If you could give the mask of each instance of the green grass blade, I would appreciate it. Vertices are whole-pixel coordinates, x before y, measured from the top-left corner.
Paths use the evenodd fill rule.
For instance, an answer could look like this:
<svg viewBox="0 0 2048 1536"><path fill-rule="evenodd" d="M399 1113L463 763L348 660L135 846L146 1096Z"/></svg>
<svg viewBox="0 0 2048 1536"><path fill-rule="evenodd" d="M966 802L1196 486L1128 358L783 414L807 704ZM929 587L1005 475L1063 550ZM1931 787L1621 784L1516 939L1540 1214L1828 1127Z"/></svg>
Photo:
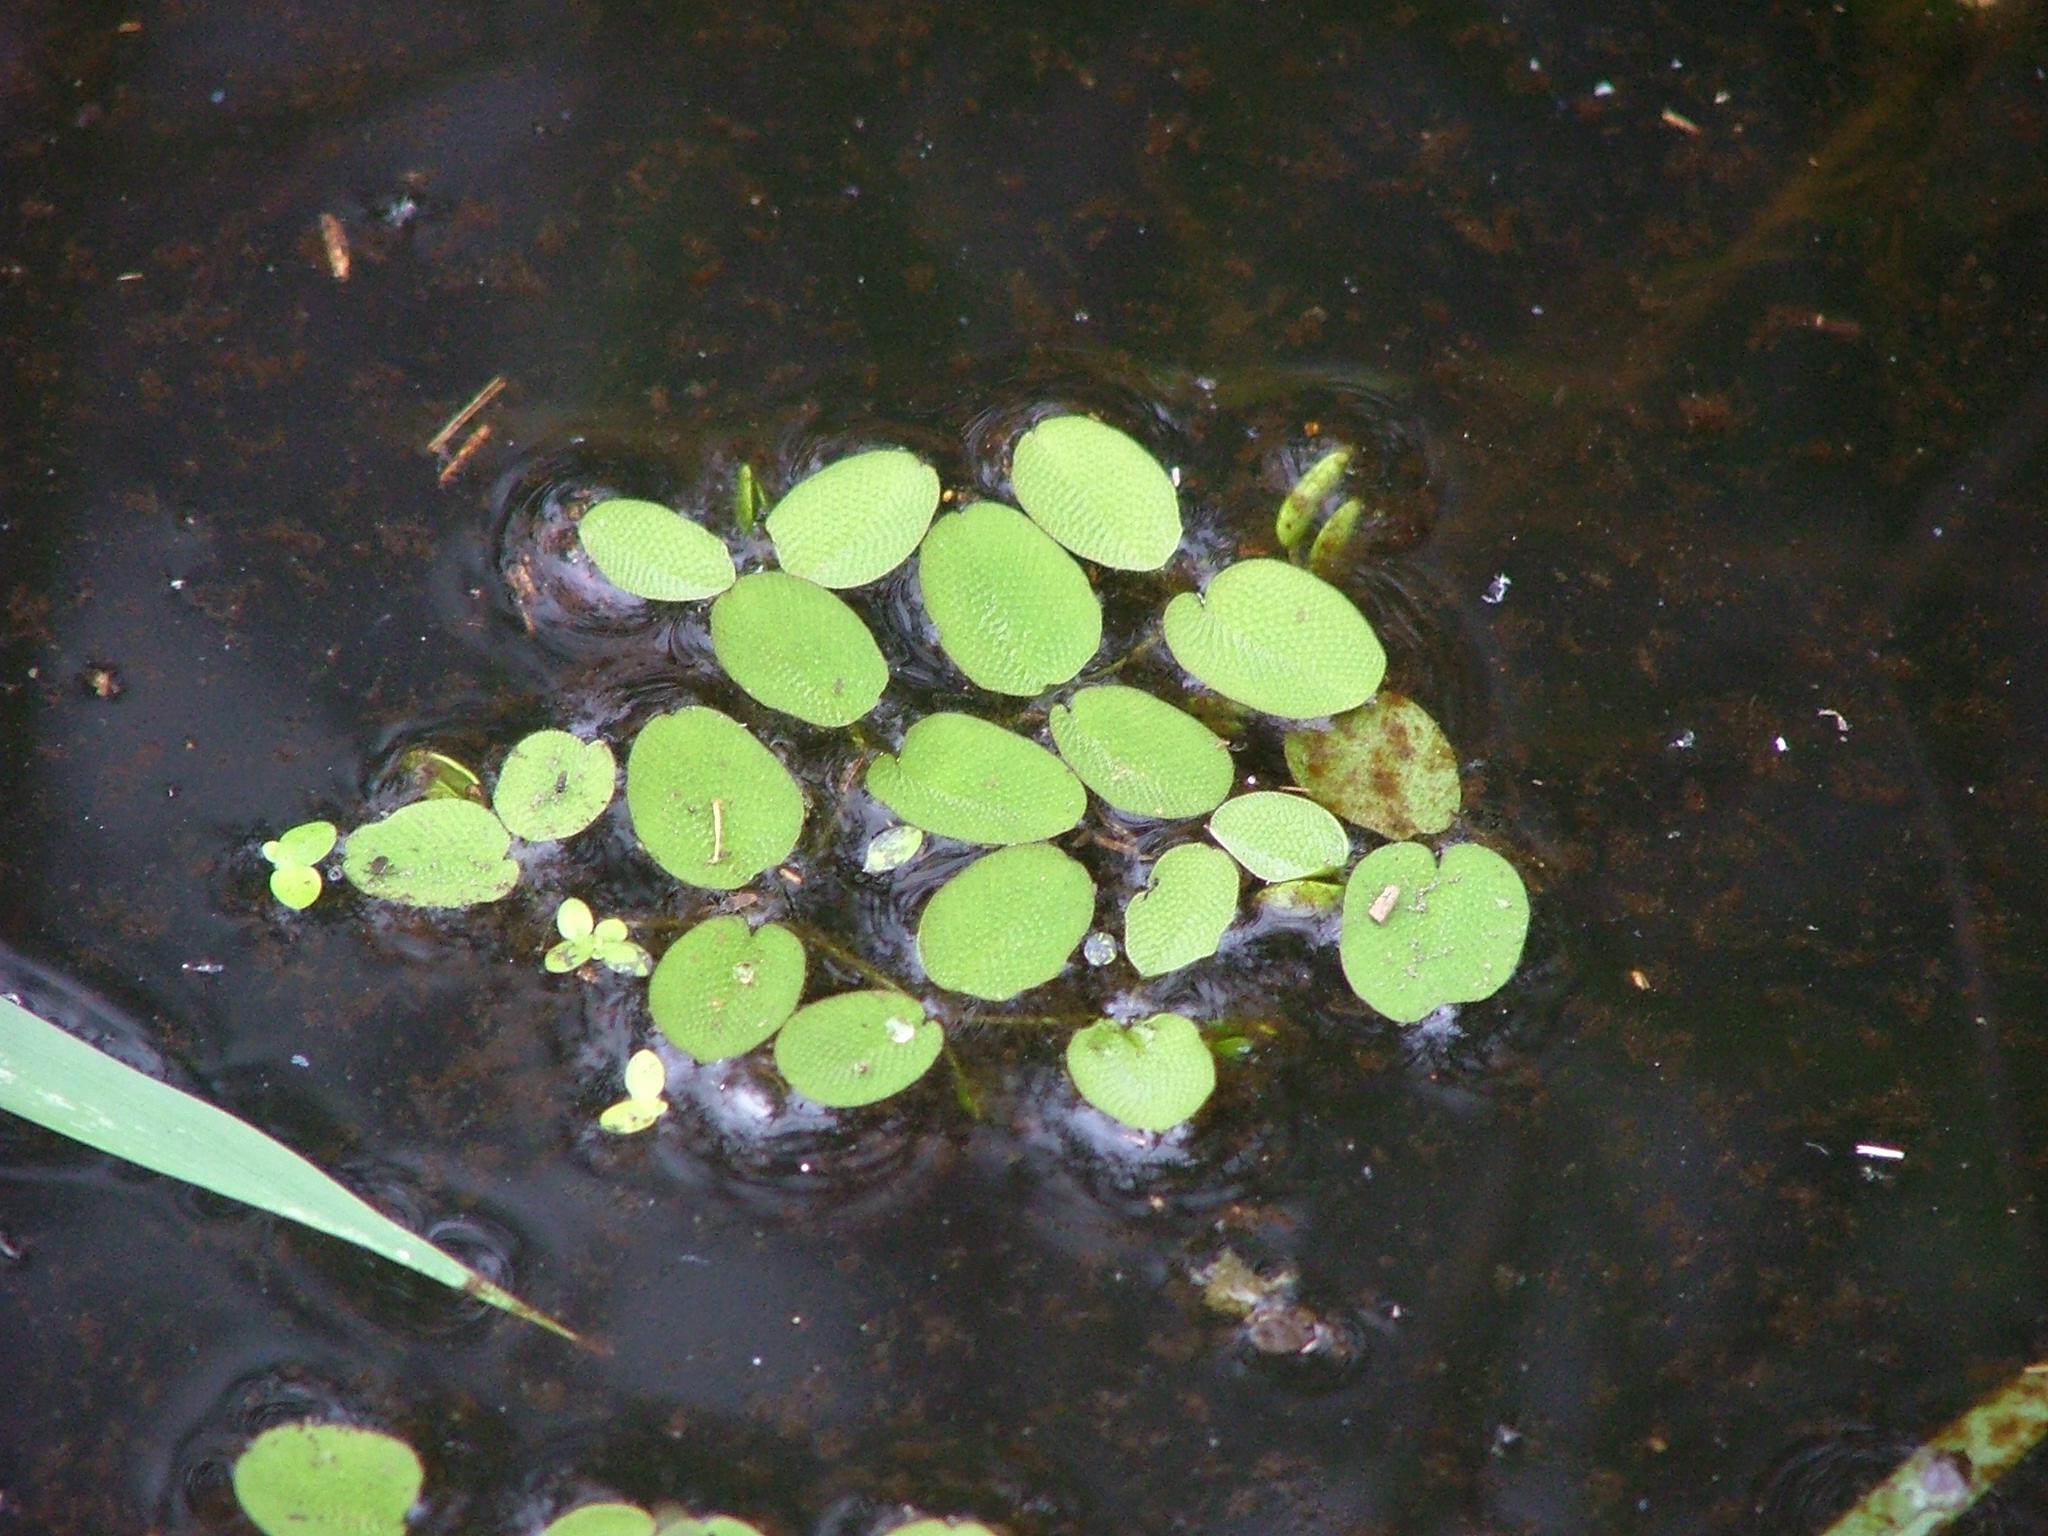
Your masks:
<svg viewBox="0 0 2048 1536"><path fill-rule="evenodd" d="M570 1341L582 1343L575 1333L385 1216L293 1151L232 1115L129 1067L0 996L0 1107L89 1147L331 1235L512 1313Z"/></svg>

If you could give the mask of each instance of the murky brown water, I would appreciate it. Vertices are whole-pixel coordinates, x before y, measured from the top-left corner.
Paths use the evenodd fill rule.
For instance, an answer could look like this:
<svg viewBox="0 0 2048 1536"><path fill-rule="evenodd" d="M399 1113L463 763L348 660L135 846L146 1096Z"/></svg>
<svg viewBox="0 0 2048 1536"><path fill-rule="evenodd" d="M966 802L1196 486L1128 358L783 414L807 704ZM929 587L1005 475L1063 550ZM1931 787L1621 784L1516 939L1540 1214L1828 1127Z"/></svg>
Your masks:
<svg viewBox="0 0 2048 1536"><path fill-rule="evenodd" d="M578 1488L723 1507L781 1533L865 1533L900 1502L1034 1532L1720 1531L1815 1528L1851 1486L2041 1349L2048 1138L2043 443L2048 433L2048 37L2035 6L1545 10L1304 6L643 6L56 6L36 1L0 17L0 984L262 1125L614 1348L601 1359L464 1308L322 1241L0 1124L0 1531L237 1531L224 1471L252 1425L330 1407L401 1427L429 1459L428 1531L526 1530ZM1183 1141L1135 1149L1071 1105L1051 1036L968 1030L975 1116L946 1076L866 1116L809 1111L747 1065L686 1076L659 1137L600 1143L587 1129L639 1016L631 987L544 975L548 906L531 889L487 914L420 922L344 898L288 919L267 900L254 840L310 813L355 820L418 741L473 758L542 720L624 734L683 687L703 634L590 610L591 593L508 579L571 497L609 487L688 500L747 457L779 483L839 443L905 441L961 486L986 480L1015 424L1052 402L1102 409L1184 468L1201 559L1257 538L1318 435L1362 439L1389 518L1346 580L1388 642L1392 683L1430 703L1467 759L1466 814L1529 873L1538 917L1523 972L1446 1036L1378 1024L1297 936L1263 933L1179 1001L1269 995L1282 1027ZM1356 1352L1343 1368L1257 1356L1189 1277L1223 1248L1282 1267ZM868 599L907 710L947 683L888 585ZM577 856L617 906L683 915L616 828ZM434 429L496 374L489 437L445 481ZM848 882L815 908L879 950L902 917ZM1157 612L1157 585L1111 589L1110 648ZM824 784L852 755L820 732L777 739ZM853 802L812 830L851 847L866 828ZM339 221L351 267L334 277L320 215Z"/></svg>

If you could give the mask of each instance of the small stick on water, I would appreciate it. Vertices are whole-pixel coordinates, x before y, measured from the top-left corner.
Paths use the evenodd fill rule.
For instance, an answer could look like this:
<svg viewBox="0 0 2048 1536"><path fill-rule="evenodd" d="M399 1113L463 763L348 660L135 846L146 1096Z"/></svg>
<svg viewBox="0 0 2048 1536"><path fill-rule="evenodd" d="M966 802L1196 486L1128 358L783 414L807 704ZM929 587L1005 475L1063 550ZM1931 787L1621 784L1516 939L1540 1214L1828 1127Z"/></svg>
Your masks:
<svg viewBox="0 0 2048 1536"><path fill-rule="evenodd" d="M714 798L711 802L713 833L713 845L709 863L713 865L719 864L725 856L724 839L724 807L722 799Z"/></svg>
<svg viewBox="0 0 2048 1536"><path fill-rule="evenodd" d="M440 453L454 437L507 386L507 379L502 375L496 375L430 439L425 450L432 453Z"/></svg>
<svg viewBox="0 0 2048 1536"><path fill-rule="evenodd" d="M1369 907L1368 914L1375 924L1384 925L1388 920L1399 898L1400 886L1390 883L1381 890Z"/></svg>
<svg viewBox="0 0 2048 1536"><path fill-rule="evenodd" d="M351 268L351 257L345 230L339 218L330 213L322 212L318 221L327 260L331 274L336 281L344 282L349 279Z"/></svg>
<svg viewBox="0 0 2048 1536"><path fill-rule="evenodd" d="M455 454L442 469L437 478L437 483L445 487L457 476L468 462L491 436L491 429L488 423L477 427L462 444Z"/></svg>

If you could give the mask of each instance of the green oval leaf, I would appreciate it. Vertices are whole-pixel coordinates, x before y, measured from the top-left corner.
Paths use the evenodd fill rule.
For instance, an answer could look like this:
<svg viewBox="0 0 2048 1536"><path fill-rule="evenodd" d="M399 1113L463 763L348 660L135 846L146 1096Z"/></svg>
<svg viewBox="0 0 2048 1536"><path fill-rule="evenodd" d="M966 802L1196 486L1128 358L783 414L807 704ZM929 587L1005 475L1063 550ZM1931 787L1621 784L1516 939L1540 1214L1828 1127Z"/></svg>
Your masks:
<svg viewBox="0 0 2048 1536"><path fill-rule="evenodd" d="M703 526L656 502L618 497L596 503L587 510L578 525L578 538L591 561L611 584L635 596L662 601L689 601L714 596L734 584L735 566L725 543Z"/></svg>
<svg viewBox="0 0 2048 1536"><path fill-rule="evenodd" d="M333 823L322 819L296 825L282 832L277 839L265 842L260 846L263 856L280 870L297 867L311 867L329 855L337 842L337 829Z"/></svg>
<svg viewBox="0 0 2048 1536"><path fill-rule="evenodd" d="M1043 419L1021 437L1013 453L1012 483L1019 506L1053 538L1077 555L1115 569L1146 571L1162 568L1178 548L1182 531L1177 492L1170 477L1142 445L1122 432L1086 416L1065 415Z"/></svg>
<svg viewBox="0 0 2048 1536"><path fill-rule="evenodd" d="M558 1516L545 1527L540 1536L653 1536L656 1527L653 1515L641 1506L623 1501L607 1501L584 1505Z"/></svg>
<svg viewBox="0 0 2048 1536"><path fill-rule="evenodd" d="M1207 686L1249 708L1286 718L1312 718L1351 709L1373 694L1385 672L1385 655L1369 624L1350 599L1321 579L1281 561L1255 558L1227 567L1212 578L1203 594L1181 593L1165 607L1164 640L1180 665Z"/></svg>
<svg viewBox="0 0 2048 1536"><path fill-rule="evenodd" d="M1289 881L1317 875L1342 866L1350 858L1350 840L1337 819L1321 806L1300 796L1261 790L1229 799L1214 812L1209 823L1211 835L1254 876L1264 881Z"/></svg>
<svg viewBox="0 0 2048 1536"><path fill-rule="evenodd" d="M1087 931L1094 912L1094 887L1085 869L1068 855L1043 842L1004 848L978 859L942 886L927 903L917 930L917 950L927 976L936 986L993 1001L1007 1000L1058 975Z"/></svg>
<svg viewBox="0 0 2048 1536"><path fill-rule="evenodd" d="M905 821L938 835L975 843L1006 844L1043 841L1073 828L1086 810L1086 795L1081 784L1056 757L1035 743L978 718L962 714L942 713L924 717L910 728L896 757L878 756L867 769L866 784L869 793Z"/></svg>
<svg viewBox="0 0 2048 1536"><path fill-rule="evenodd" d="M1077 1090L1086 1102L1118 1121L1144 1131L1162 1132L1194 1116L1215 1089L1215 1060L1196 1025L1180 1014L1162 1013L1128 1026L1106 1020L1078 1031L1067 1044L1066 1063Z"/></svg>
<svg viewBox="0 0 2048 1536"><path fill-rule="evenodd" d="M713 1515L700 1518L683 1513L674 1513L663 1516L656 1536L765 1536L757 1527L749 1523L727 1515Z"/></svg>
<svg viewBox="0 0 2048 1536"><path fill-rule="evenodd" d="M780 572L762 570L742 578L711 605L710 628L714 651L723 668L744 691L761 703L819 727L843 727L871 711L889 681L886 663L865 623L841 598L815 583Z"/></svg>
<svg viewBox="0 0 2048 1536"><path fill-rule="evenodd" d="M971 1520L940 1519L927 1517L891 1529L884 1536L1000 1536L992 1528Z"/></svg>
<svg viewBox="0 0 2048 1536"><path fill-rule="evenodd" d="M725 1060L754 1049L780 1029L794 1012L805 982L806 958L801 942L787 928L771 923L752 930L743 917L723 914L696 925L676 940L660 960L649 983L648 1003L654 1021L671 1042L705 1064Z"/></svg>
<svg viewBox="0 0 2048 1536"><path fill-rule="evenodd" d="M407 1512L419 1497L425 1479L422 1464L411 1446L393 1436L350 1425L301 1422L276 1425L257 1436L237 1460L232 1471L233 1491L243 1511L266 1536L404 1536Z"/></svg>
<svg viewBox="0 0 2048 1536"><path fill-rule="evenodd" d="M1153 865L1146 890L1134 896L1126 908L1124 949L1140 976L1156 976L1212 956L1237 912L1238 872L1228 855L1206 844L1190 843L1169 848Z"/></svg>
<svg viewBox="0 0 2048 1536"><path fill-rule="evenodd" d="M773 753L730 717L706 707L690 707L652 719L641 731L628 755L626 801L636 835L655 862L683 883L715 890L734 890L790 855L805 819L803 801L795 781Z"/></svg>
<svg viewBox="0 0 2048 1536"><path fill-rule="evenodd" d="M1382 846L1361 860L1346 883L1339 952L1345 976L1358 996L1389 1019L1412 1024L1444 1004L1482 1000L1498 990L1513 973L1521 955L1529 919L1527 892L1514 868L1493 851L1472 842L1447 848L1440 861L1422 844L1404 842Z"/></svg>
<svg viewBox="0 0 2048 1536"><path fill-rule="evenodd" d="M269 877L269 887L275 899L288 908L297 911L305 910L317 900L324 887L323 878L319 869L303 865L281 865L273 869Z"/></svg>
<svg viewBox="0 0 2048 1536"><path fill-rule="evenodd" d="M775 1064L790 1085L815 1102L830 1108L855 1108L882 1100L906 1089L923 1076L937 1058L944 1038L940 1026L927 1018L917 1001L892 990L870 990L832 996L798 1010L775 1039Z"/></svg>
<svg viewBox="0 0 2048 1536"><path fill-rule="evenodd" d="M498 900L515 888L520 867L507 857L511 836L492 811L465 799L432 799L403 806L386 817L349 833L342 870L349 882L370 896L420 907L459 908Z"/></svg>
<svg viewBox="0 0 2048 1536"><path fill-rule="evenodd" d="M1058 751L1083 782L1110 806L1130 814L1154 817L1182 817L1207 814L1228 795L1234 772L1226 743L1189 714L1137 689L1115 684L1083 689L1049 712L1049 727Z"/></svg>
<svg viewBox="0 0 2048 1536"><path fill-rule="evenodd" d="M492 804L500 820L513 834L531 843L569 838L589 826L611 802L616 789L616 762L610 745L601 740L586 742L563 730L540 730L515 743L499 773Z"/></svg>
<svg viewBox="0 0 2048 1536"><path fill-rule="evenodd" d="M1457 755L1434 720L1419 705L1399 694L1384 690L1371 702L1332 720L1327 727L1288 733L1283 747L1292 776L1315 800L1355 824L1398 842L1444 831L1456 816L1462 799Z"/></svg>
<svg viewBox="0 0 2048 1536"><path fill-rule="evenodd" d="M906 561L928 528L939 501L940 488L937 473L906 449L881 449L859 453L825 466L794 486L767 516L765 525L783 569L830 589L856 587L879 579Z"/></svg>
<svg viewBox="0 0 2048 1536"><path fill-rule="evenodd" d="M1101 605L1082 570L1052 538L1020 513L996 503L979 502L940 518L927 534L919 554L918 581L922 599L947 656L976 685L995 692L1029 697L1071 680L1094 655L1101 640Z"/></svg>
<svg viewBox="0 0 2048 1536"><path fill-rule="evenodd" d="M1275 518L1275 536L1282 548L1292 555L1307 536L1325 499L1341 485L1352 456L1349 446L1341 446L1322 456L1304 472L1283 500Z"/></svg>
<svg viewBox="0 0 2048 1536"><path fill-rule="evenodd" d="M863 858L863 871L871 875L890 872L909 862L922 849L926 835L923 829L914 825L900 824L886 829L871 839Z"/></svg>

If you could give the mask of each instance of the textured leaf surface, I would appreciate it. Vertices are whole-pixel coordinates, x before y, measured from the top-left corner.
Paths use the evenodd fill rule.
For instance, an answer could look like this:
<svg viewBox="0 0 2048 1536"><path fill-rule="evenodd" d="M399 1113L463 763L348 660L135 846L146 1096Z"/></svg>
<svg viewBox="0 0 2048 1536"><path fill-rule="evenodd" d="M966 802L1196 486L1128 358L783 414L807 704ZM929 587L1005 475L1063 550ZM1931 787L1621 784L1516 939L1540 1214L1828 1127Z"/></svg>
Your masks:
<svg viewBox="0 0 2048 1536"><path fill-rule="evenodd" d="M1155 1132L1166 1130L1192 1117L1212 1094L1215 1084L1215 1062L1197 1027L1182 1015L1165 1013L1128 1025L1105 1020L1075 1033L1066 1049L1067 1068L1082 1098L1103 1113L1134 1128Z"/></svg>
<svg viewBox="0 0 2048 1536"><path fill-rule="evenodd" d="M507 857L511 836L492 811L465 799L435 799L415 802L349 834L343 864L345 878L370 896L420 907L459 908L499 900L516 886L520 867Z"/></svg>
<svg viewBox="0 0 2048 1536"><path fill-rule="evenodd" d="M245 1514L267 1536L404 1536L407 1512L420 1495L425 1476L419 1457L405 1441L370 1429L343 1424L300 1422L273 1426L259 1434L236 1461L232 1475L234 1493Z"/></svg>
<svg viewBox="0 0 2048 1536"><path fill-rule="evenodd" d="M792 1087L818 1103L833 1108L851 1108L873 1103L905 1090L923 1076L937 1058L944 1039L941 1027L927 1018L917 1001L895 991L871 990L833 996L799 1009L776 1038L775 1064Z"/></svg>
<svg viewBox="0 0 2048 1536"><path fill-rule="evenodd" d="M803 823L804 807L796 782L773 753L730 717L709 708L690 707L653 719L641 732L627 758L627 802L636 836L659 865L685 884L720 890L736 889L791 854Z"/></svg>
<svg viewBox="0 0 2048 1536"><path fill-rule="evenodd" d="M471 1294L568 1338L569 1331L379 1212L296 1153L241 1120L108 1056L7 999L0 996L0 1108L114 1157L307 1226L378 1255L437 1282Z"/></svg>
<svg viewBox="0 0 2048 1536"><path fill-rule="evenodd" d="M1238 869L1227 854L1206 844L1192 843L1171 847L1154 863L1146 890L1132 897L1125 914L1125 954L1141 976L1159 975L1212 956L1235 915L1238 895Z"/></svg>
<svg viewBox="0 0 2048 1536"><path fill-rule="evenodd" d="M1260 790L1232 798L1219 807L1209 821L1211 835L1254 876L1264 881L1289 881L1320 874L1341 866L1350 858L1350 839L1335 817L1318 804L1300 796Z"/></svg>
<svg viewBox="0 0 2048 1536"><path fill-rule="evenodd" d="M1182 531L1177 492L1168 474L1138 442L1116 429L1083 415L1047 417L1025 433L1014 448L1012 484L1021 509L1055 539L1078 556L1118 570L1153 570L1165 565L1177 549Z"/></svg>
<svg viewBox="0 0 2048 1536"><path fill-rule="evenodd" d="M659 1526L657 1536L764 1536L757 1526L724 1514L699 1517L678 1513L665 1518Z"/></svg>
<svg viewBox="0 0 2048 1536"><path fill-rule="evenodd" d="M901 819L934 834L976 843L1007 844L1041 841L1058 835L1076 825L1087 807L1083 785L1058 759L1037 744L974 716L944 713L924 717L910 728L896 757L880 756L868 766L866 789Z"/></svg>
<svg viewBox="0 0 2048 1536"><path fill-rule="evenodd" d="M1462 803L1457 755L1437 724L1419 705L1399 694L1384 690L1372 702L1334 718L1327 727L1289 733L1283 746L1292 776L1315 800L1355 824L1398 842L1446 830Z"/></svg>
<svg viewBox="0 0 2048 1536"><path fill-rule="evenodd" d="M1482 1000L1496 991L1512 976L1521 954L1530 917L1526 891L1515 869L1497 854L1475 843L1458 844L1446 850L1440 863L1426 846L1406 841L1380 847L1359 862L1346 884L1340 942L1341 965L1353 990L1374 1009L1397 1022L1412 1024L1444 1004Z"/></svg>
<svg viewBox="0 0 2048 1536"><path fill-rule="evenodd" d="M887 684L889 670L863 620L838 596L815 583L780 572L762 571L744 577L711 605L710 630L716 658L735 682L760 703L821 727L845 726L872 710Z"/></svg>
<svg viewBox="0 0 2048 1536"><path fill-rule="evenodd" d="M806 958L801 942L787 928L771 923L752 930L743 917L722 914L688 929L663 955L650 981L648 1002L655 1023L671 1042L701 1062L717 1062L749 1052L772 1036L793 1014L805 984Z"/></svg>
<svg viewBox="0 0 2048 1536"><path fill-rule="evenodd" d="M906 561L925 533L939 502L938 474L906 449L882 449L859 453L825 466L792 488L769 514L765 525L784 570L828 588L849 588L875 581Z"/></svg>
<svg viewBox="0 0 2048 1536"><path fill-rule="evenodd" d="M1166 643L1181 666L1215 691L1252 709L1287 718L1311 718L1353 708L1373 694L1384 673L1386 656L1367 622L1349 598L1319 578L1281 561L1255 558L1227 567L1212 578L1204 594L1180 593L1166 607L1163 624Z"/></svg>
<svg viewBox="0 0 2048 1536"><path fill-rule="evenodd" d="M1081 568L1053 539L1015 509L982 501L940 518L928 532L919 554L918 580L922 599L948 657L976 685L995 692L1029 697L1072 679L1094 655L1101 641L1101 605Z"/></svg>
<svg viewBox="0 0 2048 1536"><path fill-rule="evenodd" d="M1050 711L1049 725L1057 750L1087 787L1115 809L1140 816L1179 817L1202 815L1214 810L1228 794L1235 773L1226 743L1193 717L1143 691L1118 684L1083 689Z"/></svg>
<svg viewBox="0 0 2048 1536"><path fill-rule="evenodd" d="M540 1536L653 1536L655 1524L652 1514L641 1506L621 1501L607 1501L583 1505L558 1516L545 1527Z"/></svg>
<svg viewBox="0 0 2048 1536"><path fill-rule="evenodd" d="M885 1536L999 1536L990 1527L971 1520L946 1520L934 1518L924 1518L893 1528Z"/></svg>
<svg viewBox="0 0 2048 1536"><path fill-rule="evenodd" d="M1067 854L1042 842L1001 849L977 860L942 886L929 901L918 924L917 947L926 975L939 987L994 1001L1006 1000L1059 974L1089 928L1094 912L1094 887L1085 869Z"/></svg>
<svg viewBox="0 0 2048 1536"><path fill-rule="evenodd" d="M500 771L492 803L500 820L516 836L532 843L569 838L587 827L609 806L616 790L616 762L610 746L601 740L586 742L563 730L544 730L530 734L514 745Z"/></svg>
<svg viewBox="0 0 2048 1536"><path fill-rule="evenodd" d="M579 541L602 575L616 587L638 597L663 601L689 601L714 596L732 586L736 570L725 543L703 526L656 502L621 498L599 502L588 509L578 525Z"/></svg>

